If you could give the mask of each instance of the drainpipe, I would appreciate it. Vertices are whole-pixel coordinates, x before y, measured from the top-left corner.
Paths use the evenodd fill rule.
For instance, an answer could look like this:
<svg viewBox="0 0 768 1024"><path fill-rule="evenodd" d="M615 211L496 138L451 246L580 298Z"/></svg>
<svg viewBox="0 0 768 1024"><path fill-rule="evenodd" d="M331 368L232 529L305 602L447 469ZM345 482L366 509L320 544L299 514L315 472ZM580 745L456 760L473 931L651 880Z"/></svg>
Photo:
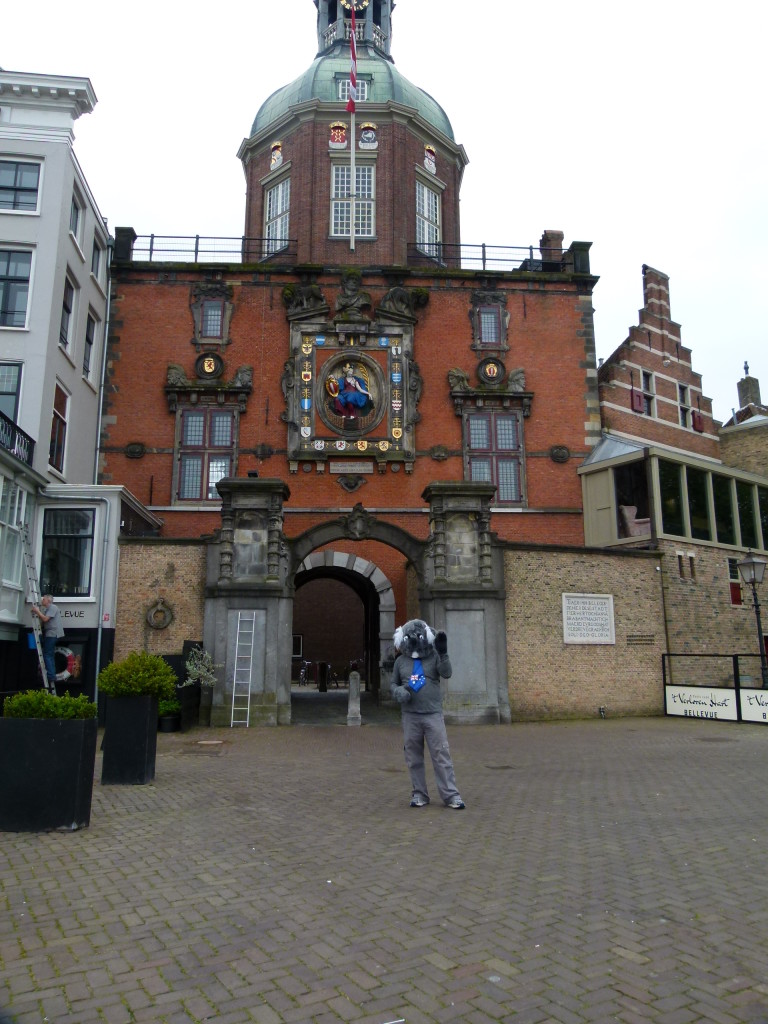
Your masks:
<svg viewBox="0 0 768 1024"><path fill-rule="evenodd" d="M111 286L112 278L111 267L114 250L114 237L110 234L108 238L107 255L106 304L104 335L102 355L102 361L98 399L97 430L95 452L95 458L93 474L93 483L98 484L99 463L101 444L101 432L107 360L109 338L111 327Z"/></svg>
<svg viewBox="0 0 768 1024"><path fill-rule="evenodd" d="M94 702L98 702L98 680L102 643L104 597L110 517L110 503L108 498L87 494L79 494L75 492L70 492L65 495L49 494L44 487L41 495L56 501L80 501L97 502L103 504L105 513L104 520L101 565L101 577L99 590L97 632L96 663L96 670L94 680Z"/></svg>

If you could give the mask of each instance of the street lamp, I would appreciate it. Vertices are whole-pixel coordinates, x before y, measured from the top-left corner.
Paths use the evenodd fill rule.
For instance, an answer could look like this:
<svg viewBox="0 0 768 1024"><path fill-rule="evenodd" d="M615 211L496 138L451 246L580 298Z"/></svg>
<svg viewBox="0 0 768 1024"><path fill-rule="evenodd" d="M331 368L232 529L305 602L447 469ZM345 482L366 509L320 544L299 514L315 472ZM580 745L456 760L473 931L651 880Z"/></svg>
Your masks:
<svg viewBox="0 0 768 1024"><path fill-rule="evenodd" d="M738 568L743 580L751 586L757 627L761 665L762 687L768 690L768 664L766 660L765 642L763 635L760 612L760 607L757 596L757 586L763 581L767 560L755 555L750 549L745 558L737 563Z"/></svg>

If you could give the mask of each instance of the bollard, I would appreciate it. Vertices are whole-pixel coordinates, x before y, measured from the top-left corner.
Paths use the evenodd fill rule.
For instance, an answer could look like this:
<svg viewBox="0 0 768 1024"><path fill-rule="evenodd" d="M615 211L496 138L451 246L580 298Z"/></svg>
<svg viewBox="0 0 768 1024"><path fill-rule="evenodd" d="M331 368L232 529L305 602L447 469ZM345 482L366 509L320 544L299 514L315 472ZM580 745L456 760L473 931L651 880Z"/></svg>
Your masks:
<svg viewBox="0 0 768 1024"><path fill-rule="evenodd" d="M361 726L360 699L360 693L361 677L358 671L354 670L349 673L349 688L347 722L348 726Z"/></svg>

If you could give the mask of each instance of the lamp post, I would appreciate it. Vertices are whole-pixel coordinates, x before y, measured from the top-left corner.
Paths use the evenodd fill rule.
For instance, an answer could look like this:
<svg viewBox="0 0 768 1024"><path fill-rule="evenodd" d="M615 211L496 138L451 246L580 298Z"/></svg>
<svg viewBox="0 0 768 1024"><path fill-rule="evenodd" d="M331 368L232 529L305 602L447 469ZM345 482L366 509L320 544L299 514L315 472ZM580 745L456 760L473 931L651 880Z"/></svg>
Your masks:
<svg viewBox="0 0 768 1024"><path fill-rule="evenodd" d="M743 560L736 563L744 582L751 586L757 627L761 665L762 687L768 690L768 663L766 659L765 643L763 635L759 604L757 596L757 586L763 581L767 560L756 555L750 550Z"/></svg>

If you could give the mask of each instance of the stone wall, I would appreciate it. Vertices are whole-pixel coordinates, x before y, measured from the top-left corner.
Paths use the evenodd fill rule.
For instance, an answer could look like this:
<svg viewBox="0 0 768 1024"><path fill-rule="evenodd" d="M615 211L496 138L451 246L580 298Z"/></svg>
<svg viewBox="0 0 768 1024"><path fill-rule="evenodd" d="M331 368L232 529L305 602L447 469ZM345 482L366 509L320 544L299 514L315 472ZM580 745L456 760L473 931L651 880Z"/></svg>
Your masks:
<svg viewBox="0 0 768 1024"><path fill-rule="evenodd" d="M666 647L659 557L655 553L599 552L594 550L509 548L505 553L506 612L509 695L512 721L597 717L603 707L607 716L661 714L664 708L660 658ZM564 642L562 593L613 595L615 644L573 644Z"/></svg>
<svg viewBox="0 0 768 1024"><path fill-rule="evenodd" d="M722 658L672 659L672 668L676 683L707 682L713 685L726 685L732 677L732 656L740 653L740 670L743 675L759 677L759 652L756 623L751 589L736 584L733 604L728 559L742 558L742 553L730 548L684 542L660 541L660 550L665 554L662 561L664 592L668 629L668 651L674 655L722 655Z"/></svg>
<svg viewBox="0 0 768 1024"><path fill-rule="evenodd" d="M764 476L768 475L768 419L760 418L746 421L737 426L723 429L720 433L721 458L726 465Z"/></svg>
<svg viewBox="0 0 768 1024"><path fill-rule="evenodd" d="M141 538L121 541L119 552L119 584L114 659L119 660L132 651L147 651L153 654L181 654L184 640L202 640L203 632L206 545L200 541L170 541ZM148 623L147 615L151 608L156 610L155 621L158 626L169 616L162 611L167 608L173 617L165 628L155 628Z"/></svg>

